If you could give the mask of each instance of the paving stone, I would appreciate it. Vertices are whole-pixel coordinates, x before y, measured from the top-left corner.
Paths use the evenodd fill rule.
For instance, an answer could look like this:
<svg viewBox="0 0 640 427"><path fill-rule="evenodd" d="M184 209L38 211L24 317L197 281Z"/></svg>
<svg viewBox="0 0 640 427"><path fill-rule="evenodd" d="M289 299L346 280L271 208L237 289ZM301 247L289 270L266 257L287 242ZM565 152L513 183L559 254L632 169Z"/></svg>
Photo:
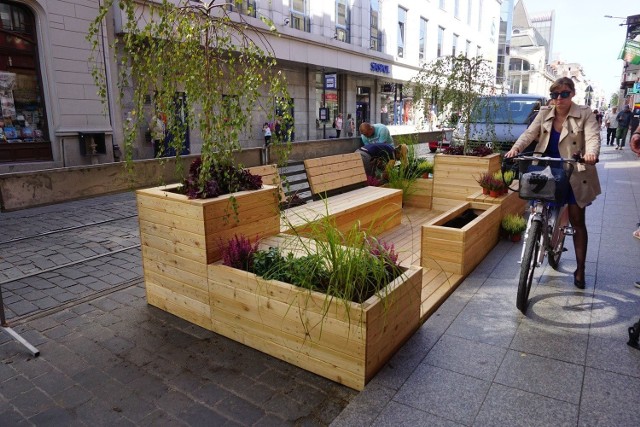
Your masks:
<svg viewBox="0 0 640 427"><path fill-rule="evenodd" d="M231 395L220 402L215 407L216 411L229 418L236 421L242 425L252 425L266 415L265 411L257 406L235 395Z"/></svg>
<svg viewBox="0 0 640 427"><path fill-rule="evenodd" d="M469 425L473 422L492 383L425 364L421 364L416 371L406 382L392 400L415 408L424 410L430 413L449 420Z"/></svg>
<svg viewBox="0 0 640 427"><path fill-rule="evenodd" d="M55 402L43 392L35 387L30 390L14 395L10 400L13 405L19 408L21 414L28 418L51 409L55 407Z"/></svg>
<svg viewBox="0 0 640 427"><path fill-rule="evenodd" d="M569 363L529 354L512 351L508 351L495 378L495 382L515 388L575 404L579 403L580 395L585 367ZM558 378L563 378L563 381L558 381Z"/></svg>
<svg viewBox="0 0 640 427"><path fill-rule="evenodd" d="M409 427L419 426L448 427L459 427L463 425L434 415L419 409L391 401L385 408L380 415L376 418L374 422L368 425L376 427L387 427L389 426L400 427L404 426Z"/></svg>
<svg viewBox="0 0 640 427"><path fill-rule="evenodd" d="M578 421L578 406L573 404L493 383L474 424L481 426L485 425L510 427L519 426L576 426Z"/></svg>

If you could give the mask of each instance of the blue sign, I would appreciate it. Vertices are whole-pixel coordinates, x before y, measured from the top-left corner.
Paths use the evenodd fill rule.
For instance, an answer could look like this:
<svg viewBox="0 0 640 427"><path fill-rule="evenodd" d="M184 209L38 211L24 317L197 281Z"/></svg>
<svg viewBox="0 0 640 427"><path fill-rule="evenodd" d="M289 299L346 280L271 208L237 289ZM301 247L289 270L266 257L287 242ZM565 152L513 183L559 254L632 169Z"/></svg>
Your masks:
<svg viewBox="0 0 640 427"><path fill-rule="evenodd" d="M336 74L326 74L325 77L325 89L337 89L337 81Z"/></svg>
<svg viewBox="0 0 640 427"><path fill-rule="evenodd" d="M389 65L382 64L374 62L370 62L370 71L375 72L383 73L386 74L390 74L390 69Z"/></svg>

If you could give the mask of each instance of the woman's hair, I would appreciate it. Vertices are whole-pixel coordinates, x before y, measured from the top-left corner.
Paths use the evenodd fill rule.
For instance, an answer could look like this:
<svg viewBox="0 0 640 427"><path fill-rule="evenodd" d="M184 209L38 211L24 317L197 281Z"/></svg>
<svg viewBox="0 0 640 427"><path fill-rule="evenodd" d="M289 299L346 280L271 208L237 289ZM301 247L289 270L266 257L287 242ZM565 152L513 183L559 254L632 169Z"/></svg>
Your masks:
<svg viewBox="0 0 640 427"><path fill-rule="evenodd" d="M573 80L567 77L563 77L554 81L550 88L550 92L554 92L555 90L560 88L562 86L566 86L573 92L575 92L575 86Z"/></svg>

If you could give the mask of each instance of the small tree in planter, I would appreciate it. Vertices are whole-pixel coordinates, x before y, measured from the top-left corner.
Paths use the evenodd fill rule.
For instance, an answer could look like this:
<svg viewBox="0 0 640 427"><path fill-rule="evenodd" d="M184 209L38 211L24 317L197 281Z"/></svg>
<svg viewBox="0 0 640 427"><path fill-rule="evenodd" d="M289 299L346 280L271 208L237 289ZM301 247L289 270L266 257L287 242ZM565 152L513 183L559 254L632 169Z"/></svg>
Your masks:
<svg viewBox="0 0 640 427"><path fill-rule="evenodd" d="M436 105L439 111L446 112L459 118L464 125L464 138L463 153L467 153L469 149L469 139L471 131L471 123L470 119L476 103L481 96L486 95L495 87L495 71L488 61L480 57L467 57L461 54L457 56L449 56L441 57L429 63L424 64L417 76L412 79L412 86L415 102L424 108Z"/></svg>
<svg viewBox="0 0 640 427"><path fill-rule="evenodd" d="M120 68L117 82L120 101L128 115L124 132L124 150L126 159L131 159L139 130L145 129L148 112L148 100L152 99L155 109L166 117L166 131L173 136L171 147L178 157L185 147L185 131L196 130L202 142L199 187L204 188L212 170L225 171L234 165L234 152L241 149L239 139L242 134L251 130L251 118L257 106L265 111L266 117L274 119L275 110L282 111L279 119L283 128L291 131L289 109L285 107L289 100L284 75L275 69L276 63L268 38L269 31L275 31L274 26L265 19L261 29L247 22L244 15L229 13L229 2L177 0L173 2L164 0L160 3L119 0L117 9L115 0L105 0L89 29L88 39L92 42L93 56L90 61L98 66L103 26L112 13L122 15L122 30L113 47ZM92 73L104 100L108 89L100 67L95 66ZM180 104L181 114L176 114L176 93L185 93L186 102ZM280 132L271 140L275 143L290 140Z"/></svg>

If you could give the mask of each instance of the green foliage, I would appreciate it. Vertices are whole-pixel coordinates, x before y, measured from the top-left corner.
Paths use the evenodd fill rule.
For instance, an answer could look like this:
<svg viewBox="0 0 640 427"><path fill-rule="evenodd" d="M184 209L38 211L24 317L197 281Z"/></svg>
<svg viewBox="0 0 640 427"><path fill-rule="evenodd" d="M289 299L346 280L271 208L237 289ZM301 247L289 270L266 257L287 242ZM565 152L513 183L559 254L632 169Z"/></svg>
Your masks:
<svg viewBox="0 0 640 427"><path fill-rule="evenodd" d="M469 58L461 54L457 56L449 56L441 57L429 63L424 64L417 76L413 78L411 86L413 90L415 103L425 109L434 104L437 105L439 111L454 119L460 118L465 124L465 132L463 153L469 151L467 146L470 134L470 117L474 105L480 96L488 94L495 86L495 74L489 62L481 57L473 57Z"/></svg>
<svg viewBox="0 0 640 427"><path fill-rule="evenodd" d="M415 146L409 145L407 159L405 162L397 162L393 165L387 168L386 173L388 187L403 190L403 200L408 197L414 192L413 185L417 179L422 177L425 173L429 173L433 171L433 163L427 160L421 159L416 156L415 150Z"/></svg>
<svg viewBox="0 0 640 427"><path fill-rule="evenodd" d="M514 214L506 214L503 218L501 222L501 226L504 231L509 234L514 235L522 233L526 228L527 221L523 216Z"/></svg>
<svg viewBox="0 0 640 427"><path fill-rule="evenodd" d="M251 131L251 118L255 109L262 109L268 118L274 118L273 111L281 107L282 115L279 119L284 124L291 122L285 76L276 69L276 61L267 37L269 31L275 32L275 27L265 19L263 28L257 28L245 21L244 15L233 14L232 19L226 3L209 1L197 2L182 0L175 2L164 0L160 3L118 0L119 11L113 8L114 0L105 0L89 29L88 39L92 47L92 73L102 98L106 99L107 87L101 50L104 24L111 10L122 14L122 31L113 47L120 70L117 81L120 101L128 115L125 125L124 151L126 159L131 160L138 132L146 127L151 109L166 115L166 129L174 136L172 147L180 154L185 143L183 136L187 127L199 135L202 141L201 185L205 182L210 170L234 164L233 152L240 149L239 138L243 133ZM177 93L185 93L187 100L179 114L175 114ZM287 137L273 135L273 145L286 145ZM153 106L147 105L150 98Z"/></svg>
<svg viewBox="0 0 640 427"><path fill-rule="evenodd" d="M507 184L505 185L509 187L512 183L515 177L515 171L509 170L508 170L503 173L500 171L495 172L493 176L496 179L502 181Z"/></svg>

